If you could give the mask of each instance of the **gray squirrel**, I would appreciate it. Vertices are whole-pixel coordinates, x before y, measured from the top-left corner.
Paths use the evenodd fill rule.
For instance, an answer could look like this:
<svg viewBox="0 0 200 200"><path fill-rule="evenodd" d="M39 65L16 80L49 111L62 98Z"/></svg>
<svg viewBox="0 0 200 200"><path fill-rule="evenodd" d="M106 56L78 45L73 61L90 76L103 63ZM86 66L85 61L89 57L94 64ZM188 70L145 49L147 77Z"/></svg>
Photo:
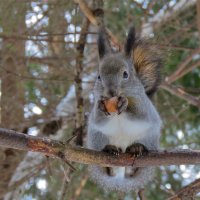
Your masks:
<svg viewBox="0 0 200 200"><path fill-rule="evenodd" d="M102 27L99 32L98 43L98 48L100 60L97 79L94 88L94 96L95 100L93 108L89 118L87 138L87 147L94 150L103 151L117 156L123 152L129 153L138 157L148 153L148 150L157 150L159 147L159 140L161 129L161 120L159 115L151 100L152 95L154 94L160 82L160 77L161 59L158 50L153 46L135 36L135 29L133 26L129 31L125 44L123 52L113 52L107 39L105 31ZM152 180L154 168L150 167L137 168L135 167L119 167L107 168L94 165L90 165L89 169L91 176L94 181L105 189L122 191L126 192L143 188L145 184ZM117 113L109 113L105 107L104 100L113 97L118 97L117 109Z"/></svg>

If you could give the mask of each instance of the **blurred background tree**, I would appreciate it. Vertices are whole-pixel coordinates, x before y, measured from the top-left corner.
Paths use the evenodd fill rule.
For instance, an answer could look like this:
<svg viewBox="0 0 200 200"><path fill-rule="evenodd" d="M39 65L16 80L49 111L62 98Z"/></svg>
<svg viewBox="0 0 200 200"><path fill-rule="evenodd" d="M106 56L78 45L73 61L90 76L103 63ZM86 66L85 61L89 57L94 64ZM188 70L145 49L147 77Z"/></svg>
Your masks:
<svg viewBox="0 0 200 200"><path fill-rule="evenodd" d="M79 143L85 138L86 122L93 100L92 90L96 76L96 71L98 64L98 57L96 43L97 24L104 22L105 27L109 30L111 43L116 48L120 48L124 40L129 26L135 25L138 36L149 38L149 41L160 49L164 57L163 82L154 100L163 120L163 127L161 141L161 148L185 148L200 149L200 115L199 111L200 105L200 42L200 1L174 0L131 0L117 1L111 0L107 1L95 0L82 1L62 0L19 1L11 0L0 0L0 90L0 119L1 127L13 129L32 135L43 135L65 141L75 133L80 133ZM26 154L15 150L0 148L0 200L25 200L34 199L61 200L68 199L73 200L78 199L82 200L105 199L139 199L135 193L125 194L114 192L106 192L91 182L88 176L86 166L74 164L78 170L74 172L66 165L58 161L33 153ZM199 199L198 194L200 190L200 174L198 166L182 166L159 167L154 180L145 190L147 199L158 200L166 199L173 195L183 187L196 180L197 184L194 199ZM89 6L89 11L84 9L83 5ZM102 10L104 14L104 21L102 17Z"/></svg>

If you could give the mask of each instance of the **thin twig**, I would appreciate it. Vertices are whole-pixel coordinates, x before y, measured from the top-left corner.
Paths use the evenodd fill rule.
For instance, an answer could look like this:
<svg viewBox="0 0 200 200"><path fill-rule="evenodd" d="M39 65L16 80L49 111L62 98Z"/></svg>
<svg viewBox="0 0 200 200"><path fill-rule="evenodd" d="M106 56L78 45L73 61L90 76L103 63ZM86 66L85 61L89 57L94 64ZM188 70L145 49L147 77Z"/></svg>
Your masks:
<svg viewBox="0 0 200 200"><path fill-rule="evenodd" d="M29 76L13 72L14 71L9 71L5 68L4 67L0 67L2 69L7 73L17 77L24 80L32 80L39 81L37 80L50 81L67 82L71 82L75 81L73 79L59 78L57 78L53 77L55 76L46 78L44 77L39 77ZM94 81L85 81L81 80L82 83L94 84Z"/></svg>
<svg viewBox="0 0 200 200"><path fill-rule="evenodd" d="M64 175L63 180L61 191L60 197L59 200L63 200L66 199L67 192L68 186L69 188L70 176L72 175L73 171L72 172L71 168L68 167L66 170L64 167L65 166L61 166L63 170Z"/></svg>
<svg viewBox="0 0 200 200"><path fill-rule="evenodd" d="M89 177L88 174L85 174L83 178L81 179L80 183L76 188L74 195L71 199L72 200L77 200L81 193L85 185L86 184Z"/></svg>
<svg viewBox="0 0 200 200"><path fill-rule="evenodd" d="M62 186L60 198L59 200L65 200L66 196L67 189L69 185L68 184L66 181L63 181Z"/></svg>
<svg viewBox="0 0 200 200"><path fill-rule="evenodd" d="M166 83L164 83L160 85L160 88L162 88L166 90L172 94L178 97L187 101L188 103L197 107L200 108L200 100L198 98L187 93L181 88L180 89L177 85L176 87L168 84Z"/></svg>
<svg viewBox="0 0 200 200"><path fill-rule="evenodd" d="M6 191L7 193L15 189L27 181L31 178L36 176L41 170L42 169L46 166L45 165L43 162L41 165L41 163L37 166L33 166L36 168L30 171L29 172L29 173L21 178L21 179L14 182L10 185L9 186L8 190ZM0 198L3 198L5 194L3 192L1 195L0 193Z"/></svg>
<svg viewBox="0 0 200 200"><path fill-rule="evenodd" d="M187 200L194 199L194 196L198 193L200 192L200 179L198 179L188 185L184 187L178 192L174 195L167 199L168 200Z"/></svg>
<svg viewBox="0 0 200 200"><path fill-rule="evenodd" d="M93 25L98 26L102 25L101 21L97 18L89 7L84 0L74 0L74 2L78 4L80 8L83 13L89 20ZM106 31L112 43L116 46L118 46L119 49L121 49L121 45L118 40L116 36L107 28L106 27Z"/></svg>
<svg viewBox="0 0 200 200"><path fill-rule="evenodd" d="M192 58L193 60L194 55L199 53L200 51L200 49L195 49L184 61L179 64L175 72L170 75L170 76L166 78L166 80L168 83L172 83L173 82L184 75L190 71L194 68L200 65L200 61L197 61L199 62L193 64L189 67L186 66L191 62Z"/></svg>
<svg viewBox="0 0 200 200"><path fill-rule="evenodd" d="M145 196L145 191L146 190L143 189L139 190L138 195L140 200L147 200Z"/></svg>

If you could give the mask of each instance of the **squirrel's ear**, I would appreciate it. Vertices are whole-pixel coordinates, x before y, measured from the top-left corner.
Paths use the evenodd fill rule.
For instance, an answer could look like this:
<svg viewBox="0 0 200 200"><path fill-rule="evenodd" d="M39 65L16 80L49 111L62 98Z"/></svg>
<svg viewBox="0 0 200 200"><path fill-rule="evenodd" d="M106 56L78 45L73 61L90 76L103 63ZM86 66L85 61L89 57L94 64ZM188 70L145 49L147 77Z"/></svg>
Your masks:
<svg viewBox="0 0 200 200"><path fill-rule="evenodd" d="M106 36L106 32L104 28L102 27L99 28L98 39L98 47L99 55L100 59L104 57L107 54L111 52L111 49L110 44Z"/></svg>
<svg viewBox="0 0 200 200"><path fill-rule="evenodd" d="M131 57L131 52L133 48L135 40L135 28L133 27L132 26L129 30L127 38L125 44L124 49L125 55L129 57L130 55Z"/></svg>

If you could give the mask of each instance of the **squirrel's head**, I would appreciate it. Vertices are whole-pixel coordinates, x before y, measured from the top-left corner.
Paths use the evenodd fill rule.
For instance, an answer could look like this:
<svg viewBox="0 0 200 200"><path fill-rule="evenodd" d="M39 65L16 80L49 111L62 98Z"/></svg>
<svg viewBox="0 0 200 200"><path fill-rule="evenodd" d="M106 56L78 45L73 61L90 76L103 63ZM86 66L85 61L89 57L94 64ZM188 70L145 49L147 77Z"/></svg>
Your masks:
<svg viewBox="0 0 200 200"><path fill-rule="evenodd" d="M135 30L132 26L130 29L125 43L123 52L114 53L105 35L104 29L100 29L99 34L98 42L98 46L100 61L98 73L98 77L96 83L96 88L101 95L109 97L118 96L122 94L129 95L129 92L134 93L146 92L147 95L150 96L155 92L157 87L160 82L160 75L159 71L161 64L161 60L158 52L155 47L135 37Z"/></svg>

